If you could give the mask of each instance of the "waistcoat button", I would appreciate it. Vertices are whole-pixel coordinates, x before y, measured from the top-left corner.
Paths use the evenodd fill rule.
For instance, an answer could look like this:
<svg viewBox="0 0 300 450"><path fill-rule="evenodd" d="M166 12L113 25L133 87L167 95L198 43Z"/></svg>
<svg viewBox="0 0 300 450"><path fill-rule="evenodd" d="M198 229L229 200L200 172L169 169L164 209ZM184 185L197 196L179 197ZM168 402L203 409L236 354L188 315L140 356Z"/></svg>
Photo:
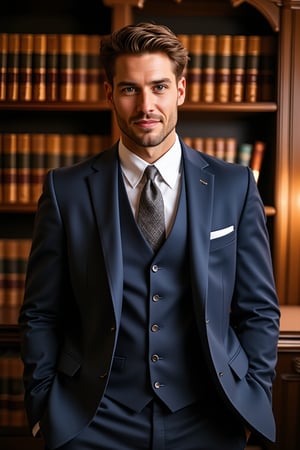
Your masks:
<svg viewBox="0 0 300 450"><path fill-rule="evenodd" d="M157 332L159 330L159 326L157 324L153 324L151 327L151 331L153 332Z"/></svg>
<svg viewBox="0 0 300 450"><path fill-rule="evenodd" d="M157 354L153 354L151 358L152 362L154 362L154 363L158 361L160 359L158 355Z"/></svg>
<svg viewBox="0 0 300 450"><path fill-rule="evenodd" d="M158 389L162 386L161 385L157 380L154 384L154 388L156 389Z"/></svg>
<svg viewBox="0 0 300 450"><path fill-rule="evenodd" d="M154 264L152 267L152 271L155 273L159 270L157 265Z"/></svg>
<svg viewBox="0 0 300 450"><path fill-rule="evenodd" d="M160 295L157 294L153 295L152 299L154 302L158 302L160 297L158 296Z"/></svg>

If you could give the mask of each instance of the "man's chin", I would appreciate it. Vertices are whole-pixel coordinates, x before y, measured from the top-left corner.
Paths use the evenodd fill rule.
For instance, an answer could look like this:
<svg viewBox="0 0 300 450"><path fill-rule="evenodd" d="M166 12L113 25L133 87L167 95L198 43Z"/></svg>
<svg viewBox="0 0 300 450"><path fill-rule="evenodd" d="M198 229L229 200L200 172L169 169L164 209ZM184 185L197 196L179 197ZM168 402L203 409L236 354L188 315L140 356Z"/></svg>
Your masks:
<svg viewBox="0 0 300 450"><path fill-rule="evenodd" d="M154 147L159 145L165 139L161 136L158 136L153 133L152 133L148 132L150 133L145 133L142 137L138 137L135 142L144 147Z"/></svg>

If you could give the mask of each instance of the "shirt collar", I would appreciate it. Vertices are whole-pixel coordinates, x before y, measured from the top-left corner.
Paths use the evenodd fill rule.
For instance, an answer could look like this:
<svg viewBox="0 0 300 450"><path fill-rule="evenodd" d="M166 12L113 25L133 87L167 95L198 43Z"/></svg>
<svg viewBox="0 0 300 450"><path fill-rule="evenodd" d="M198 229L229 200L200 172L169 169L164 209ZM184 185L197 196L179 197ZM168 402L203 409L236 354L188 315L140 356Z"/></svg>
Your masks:
<svg viewBox="0 0 300 450"><path fill-rule="evenodd" d="M164 181L173 189L175 186L180 169L181 159L181 147L178 136L176 134L176 139L174 145L159 159L154 163ZM140 183L145 169L149 164L144 160L126 148L122 141L120 139L119 146L119 155L121 167L123 173L131 187L134 188Z"/></svg>

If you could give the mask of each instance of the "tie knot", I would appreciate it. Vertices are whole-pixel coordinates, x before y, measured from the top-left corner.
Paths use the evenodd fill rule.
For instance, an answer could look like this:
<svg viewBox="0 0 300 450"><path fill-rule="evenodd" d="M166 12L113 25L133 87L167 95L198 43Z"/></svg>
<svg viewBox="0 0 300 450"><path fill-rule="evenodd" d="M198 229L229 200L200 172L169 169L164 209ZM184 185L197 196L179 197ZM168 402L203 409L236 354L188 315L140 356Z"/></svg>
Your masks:
<svg viewBox="0 0 300 450"><path fill-rule="evenodd" d="M157 168L153 165L148 165L145 170L144 172L147 178L148 181L149 179L152 181L153 181L158 172Z"/></svg>

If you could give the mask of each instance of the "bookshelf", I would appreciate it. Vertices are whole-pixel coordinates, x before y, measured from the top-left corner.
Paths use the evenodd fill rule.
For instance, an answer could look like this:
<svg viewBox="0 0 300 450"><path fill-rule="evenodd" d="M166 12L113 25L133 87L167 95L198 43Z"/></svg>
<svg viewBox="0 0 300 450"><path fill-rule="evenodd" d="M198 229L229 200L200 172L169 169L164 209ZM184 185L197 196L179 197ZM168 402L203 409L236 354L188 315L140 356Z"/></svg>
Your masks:
<svg viewBox="0 0 300 450"><path fill-rule="evenodd" d="M55 0L42 4L37 0L31 0L25 3L18 0L13 4L1 5L0 33L19 34L30 33L37 34L102 35L129 23L150 19L170 26L178 34L198 35L213 35L272 36L276 41L276 53L272 68L273 72L273 95L267 100L259 98L255 101L192 101L188 99L180 109L178 131L183 136L210 138L229 138L234 136L239 143L258 140L266 141L266 149L258 184L265 205L273 255L275 276L280 302L283 308L297 308L300 304L300 284L296 268L300 266L300 246L298 235L300 224L299 193L300 147L300 128L297 122L300 108L300 6L299 0L168 0L86 0L84 10L79 0ZM108 137L103 146L118 139L118 130L110 109L105 100L99 97L97 101L28 100L0 100L0 134L61 134L99 135ZM11 203L0 201L0 240L30 239L34 219L35 203ZM16 323L18 308L0 307L0 349L4 352L8 350L18 352L18 335ZM20 444L26 450L40 447L39 441L32 441L24 427L0 427L0 445L8 449ZM291 354L285 350L291 345L294 353L299 352L299 329L292 336L285 333L279 348L279 368ZM292 440L300 444L295 426L290 432L290 438L286 437L283 430L283 419L279 418L279 438L283 442L274 447L264 445L263 449L280 450L294 450ZM285 411L283 400L276 394L275 409ZM294 406L299 418L300 413Z"/></svg>

